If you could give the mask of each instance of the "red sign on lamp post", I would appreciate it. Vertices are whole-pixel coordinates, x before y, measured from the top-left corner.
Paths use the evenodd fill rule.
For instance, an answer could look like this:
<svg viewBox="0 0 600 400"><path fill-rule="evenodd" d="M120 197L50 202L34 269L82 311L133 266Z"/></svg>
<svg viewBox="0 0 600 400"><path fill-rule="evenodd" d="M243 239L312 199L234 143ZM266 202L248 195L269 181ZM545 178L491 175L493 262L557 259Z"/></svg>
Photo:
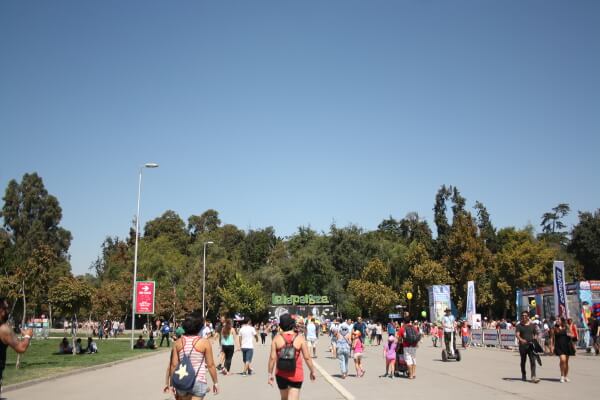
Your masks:
<svg viewBox="0 0 600 400"><path fill-rule="evenodd" d="M155 287L155 281L137 281L136 284L136 305L135 309L137 314L154 314Z"/></svg>

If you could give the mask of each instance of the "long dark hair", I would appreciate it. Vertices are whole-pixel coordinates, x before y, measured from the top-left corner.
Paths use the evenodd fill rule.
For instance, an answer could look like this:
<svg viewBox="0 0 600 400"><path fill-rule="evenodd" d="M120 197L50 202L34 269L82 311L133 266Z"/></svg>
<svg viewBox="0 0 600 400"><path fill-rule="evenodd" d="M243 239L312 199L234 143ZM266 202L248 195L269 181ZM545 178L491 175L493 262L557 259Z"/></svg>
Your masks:
<svg viewBox="0 0 600 400"><path fill-rule="evenodd" d="M228 318L229 319L226 319L222 332L222 336L225 337L229 337L231 333L232 327L232 320Z"/></svg>

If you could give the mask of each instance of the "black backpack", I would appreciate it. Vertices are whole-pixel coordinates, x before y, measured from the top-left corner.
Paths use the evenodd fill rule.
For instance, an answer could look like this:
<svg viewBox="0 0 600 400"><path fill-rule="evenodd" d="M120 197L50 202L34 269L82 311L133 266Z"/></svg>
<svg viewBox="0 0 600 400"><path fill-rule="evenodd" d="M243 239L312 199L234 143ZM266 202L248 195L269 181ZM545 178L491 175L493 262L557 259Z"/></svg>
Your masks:
<svg viewBox="0 0 600 400"><path fill-rule="evenodd" d="M414 345L420 342L421 336L417 331L415 327L411 325L406 325L404 328L404 339L408 344L413 345Z"/></svg>
<svg viewBox="0 0 600 400"><path fill-rule="evenodd" d="M293 345L294 341L299 334L296 334L289 343L283 335L281 336L284 338L285 344L279 351L277 362L277 369L283 371L290 372L294 372L296 368L296 350Z"/></svg>

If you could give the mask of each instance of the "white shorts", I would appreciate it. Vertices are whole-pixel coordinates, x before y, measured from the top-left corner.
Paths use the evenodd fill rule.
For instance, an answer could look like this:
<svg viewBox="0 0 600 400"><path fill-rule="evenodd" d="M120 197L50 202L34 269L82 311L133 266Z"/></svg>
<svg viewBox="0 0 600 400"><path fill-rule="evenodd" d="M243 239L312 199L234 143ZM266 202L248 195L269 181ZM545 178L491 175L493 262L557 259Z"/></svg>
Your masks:
<svg viewBox="0 0 600 400"><path fill-rule="evenodd" d="M362 357L362 353L354 353L353 358L356 360L360 360Z"/></svg>
<svg viewBox="0 0 600 400"><path fill-rule="evenodd" d="M404 347L403 352L404 352L403 357L407 365L416 365L416 352L417 348L415 347Z"/></svg>
<svg viewBox="0 0 600 400"><path fill-rule="evenodd" d="M317 338L311 338L307 339L307 341L308 347L312 347L316 346L317 342Z"/></svg>

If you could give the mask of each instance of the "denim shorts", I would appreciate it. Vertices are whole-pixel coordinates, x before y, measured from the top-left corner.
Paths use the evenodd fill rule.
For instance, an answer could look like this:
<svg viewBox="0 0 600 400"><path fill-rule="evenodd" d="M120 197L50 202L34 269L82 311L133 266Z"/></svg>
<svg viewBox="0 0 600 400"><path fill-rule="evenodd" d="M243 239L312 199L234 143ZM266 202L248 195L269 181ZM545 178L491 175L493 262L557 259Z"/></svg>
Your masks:
<svg viewBox="0 0 600 400"><path fill-rule="evenodd" d="M246 348L242 348L242 352L243 360L244 363L251 363L253 358L253 349Z"/></svg>
<svg viewBox="0 0 600 400"><path fill-rule="evenodd" d="M179 390L177 390L177 394L180 395L185 395L187 394L203 398L209 391L207 383L196 381L191 391L183 392Z"/></svg>

